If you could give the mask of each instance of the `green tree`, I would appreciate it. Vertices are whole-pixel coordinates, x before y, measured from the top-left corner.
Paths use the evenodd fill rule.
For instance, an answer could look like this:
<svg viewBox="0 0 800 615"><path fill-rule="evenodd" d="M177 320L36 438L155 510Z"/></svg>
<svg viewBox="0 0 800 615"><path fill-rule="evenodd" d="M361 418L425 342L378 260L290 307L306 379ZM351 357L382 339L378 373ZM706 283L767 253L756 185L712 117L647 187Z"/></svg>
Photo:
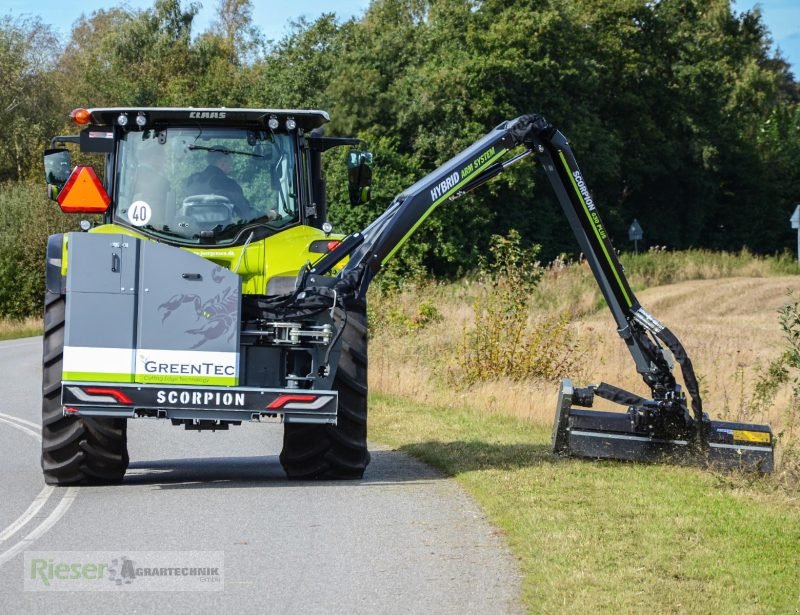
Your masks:
<svg viewBox="0 0 800 615"><path fill-rule="evenodd" d="M15 19L7 16L0 19L0 130L2 134L0 141L0 181L11 179L20 180L36 173L39 169L41 149L60 123L55 109L61 104L58 89L52 86L53 68L59 51L58 42L50 27L44 24L38 19Z"/></svg>

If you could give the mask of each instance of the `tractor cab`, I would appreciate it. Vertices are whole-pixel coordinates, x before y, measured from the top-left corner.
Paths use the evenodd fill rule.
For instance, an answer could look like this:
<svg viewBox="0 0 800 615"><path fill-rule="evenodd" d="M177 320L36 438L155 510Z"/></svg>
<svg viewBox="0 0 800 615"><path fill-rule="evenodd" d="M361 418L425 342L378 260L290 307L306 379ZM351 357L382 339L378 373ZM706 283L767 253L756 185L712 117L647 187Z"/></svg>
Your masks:
<svg viewBox="0 0 800 615"><path fill-rule="evenodd" d="M79 143L82 152L106 154L104 178L101 183L91 167L76 167L70 176L69 152L63 149L49 149L44 156L51 196L68 212L103 213L105 222L165 243L183 246L235 246L269 237L299 224L323 229L327 212L320 153L329 147L360 144L359 140L322 138L322 127L329 119L326 112L310 110L151 108L76 109L71 116L75 123L86 127L79 136L55 137L54 143ZM369 193L371 157L358 152L348 157L351 202L363 202ZM73 189L83 190L78 198L70 194Z"/></svg>
<svg viewBox="0 0 800 615"><path fill-rule="evenodd" d="M297 172L297 149L293 135L238 128L208 127L171 127L124 134L119 142L115 181L117 196L113 219L116 224L134 227L145 234L179 243L210 243L221 245L233 243L247 228L258 228L263 233L272 233L300 222L300 179Z"/></svg>

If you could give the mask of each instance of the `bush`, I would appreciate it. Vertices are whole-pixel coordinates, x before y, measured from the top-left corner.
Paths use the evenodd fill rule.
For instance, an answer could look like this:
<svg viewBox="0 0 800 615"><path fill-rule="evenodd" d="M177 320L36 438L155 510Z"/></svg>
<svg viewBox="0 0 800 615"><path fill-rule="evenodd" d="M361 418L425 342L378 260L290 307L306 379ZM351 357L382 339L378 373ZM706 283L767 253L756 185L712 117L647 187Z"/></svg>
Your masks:
<svg viewBox="0 0 800 615"><path fill-rule="evenodd" d="M479 274L483 289L473 304L475 328L464 333L458 358L458 371L452 376L468 385L505 378L520 380L535 378L554 380L565 375L574 362L576 354L569 335L569 319L565 312L532 324L528 323L529 309L534 288L540 280L544 271L536 259L540 246L534 246L528 250L522 248L520 235L513 229L507 237L491 236L490 258L482 261Z"/></svg>
<svg viewBox="0 0 800 615"><path fill-rule="evenodd" d="M754 414L759 412L763 414L774 401L779 391L784 387L789 387L790 393L789 405L785 409L786 416L785 427L778 435L783 444L782 473L797 480L800 476L800 436L798 422L800 418L800 300L793 300L793 290L787 290L788 302L779 309L779 321L784 337L784 347L780 356L769 363L761 372L755 384L751 402Z"/></svg>
<svg viewBox="0 0 800 615"><path fill-rule="evenodd" d="M23 182L0 184L0 281L0 317L18 319L41 314L44 289L45 252L48 235L76 229L78 219L62 214L57 204L46 199L44 183Z"/></svg>

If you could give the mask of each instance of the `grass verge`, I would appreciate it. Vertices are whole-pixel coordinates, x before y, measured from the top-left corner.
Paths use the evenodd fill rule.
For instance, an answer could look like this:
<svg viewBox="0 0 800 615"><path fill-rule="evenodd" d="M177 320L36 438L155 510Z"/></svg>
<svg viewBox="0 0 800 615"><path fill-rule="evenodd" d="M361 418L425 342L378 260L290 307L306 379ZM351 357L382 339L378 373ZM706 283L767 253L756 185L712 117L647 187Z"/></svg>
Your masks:
<svg viewBox="0 0 800 615"><path fill-rule="evenodd" d="M523 603L530 613L639 612L750 613L796 612L800 607L800 557L800 505L797 498L775 489L766 481L681 467L558 459L549 456L549 428L513 417L417 404L406 399L378 394L371 396L370 437L427 462L458 481L483 507L491 521L504 531L523 575Z"/></svg>
<svg viewBox="0 0 800 615"><path fill-rule="evenodd" d="M22 320L0 319L0 341L5 340L21 338L42 335L43 328L41 318L28 317Z"/></svg>

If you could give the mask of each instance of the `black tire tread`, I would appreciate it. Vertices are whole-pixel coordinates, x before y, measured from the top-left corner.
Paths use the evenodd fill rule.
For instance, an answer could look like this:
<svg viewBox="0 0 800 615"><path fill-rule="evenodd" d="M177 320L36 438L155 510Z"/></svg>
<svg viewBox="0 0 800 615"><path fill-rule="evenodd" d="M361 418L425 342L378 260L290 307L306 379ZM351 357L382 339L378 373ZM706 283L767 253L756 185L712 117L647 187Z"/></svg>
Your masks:
<svg viewBox="0 0 800 615"><path fill-rule="evenodd" d="M77 417L64 416L60 398L66 304L65 296L48 292L45 298L43 353L42 453L41 462L45 483L53 485L104 484L121 482L129 462L127 447L127 421L123 419Z"/></svg>
<svg viewBox="0 0 800 615"><path fill-rule="evenodd" d="M342 354L333 385L339 394L338 425L294 425L289 423L284 426L284 439L280 460L289 480L360 480L371 458L367 448L367 370L368 364L366 308L361 304L348 308L346 329L342 332Z"/></svg>

